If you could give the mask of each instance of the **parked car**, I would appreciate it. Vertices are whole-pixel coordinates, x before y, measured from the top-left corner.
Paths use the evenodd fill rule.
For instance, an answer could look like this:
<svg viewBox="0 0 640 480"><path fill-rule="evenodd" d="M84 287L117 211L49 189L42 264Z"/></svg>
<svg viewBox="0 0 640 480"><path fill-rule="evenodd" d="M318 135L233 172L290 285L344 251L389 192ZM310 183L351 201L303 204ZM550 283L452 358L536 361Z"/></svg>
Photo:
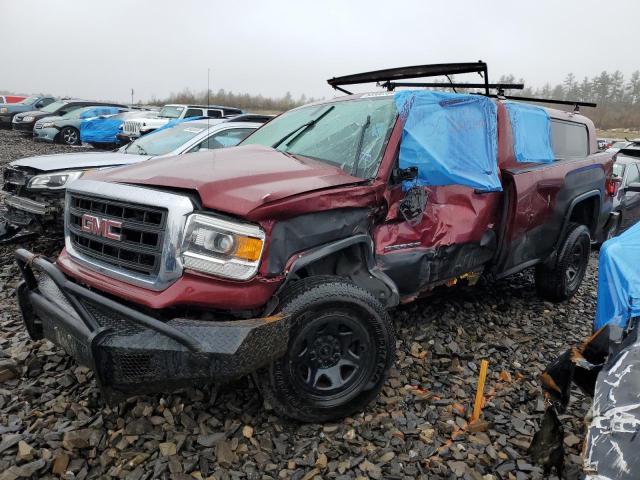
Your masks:
<svg viewBox="0 0 640 480"><path fill-rule="evenodd" d="M126 105L114 103L69 99L64 99L51 103L40 110L27 111L14 115L12 122L12 129L18 131L32 135L35 123L42 118L48 117L63 116L77 109L88 106L109 106L126 108Z"/></svg>
<svg viewBox="0 0 640 480"><path fill-rule="evenodd" d="M140 138L114 152L91 152L44 155L17 160L5 167L3 192L5 211L2 221L3 231L0 237L0 241L6 242L45 231L50 235L61 230L63 218L65 187L91 169L112 167L140 162L154 158L179 155L204 150L212 150L235 145L262 124L258 123L235 122L222 120L200 121L194 120Z"/></svg>
<svg viewBox="0 0 640 480"><path fill-rule="evenodd" d="M27 98L27 96L21 95L0 95L0 104L10 104L17 103L21 102Z"/></svg>
<svg viewBox="0 0 640 480"><path fill-rule="evenodd" d="M570 398L572 383L594 400L585 421L586 433L582 451L584 472L588 479L636 480L640 469L640 458L637 454L637 427L640 423L640 410L638 402L638 393L640 386L640 339L639 335L640 305L640 224L637 224L618 237L605 242L600 251L599 259L597 307L593 323L593 334L578 345L571 347L550 364L540 377L547 404L541 430L534 435L530 450L533 461L542 465L548 475L554 466L562 479L563 462L562 447L564 443L562 424L558 416L566 411ZM640 185L632 187L640 193Z"/></svg>
<svg viewBox="0 0 640 480"><path fill-rule="evenodd" d="M609 148L610 144L606 139L597 139L597 144L598 150L605 150L605 149Z"/></svg>
<svg viewBox="0 0 640 480"><path fill-rule="evenodd" d="M122 126L122 140L127 139L131 140L148 133L164 125L170 121L194 117L206 117L218 119L223 118L229 118L244 113L241 109L234 108L216 105L196 105L170 104L164 106L155 118L130 119L124 122Z"/></svg>
<svg viewBox="0 0 640 480"><path fill-rule="evenodd" d="M82 120L80 128L80 138L82 142L88 143L95 148L102 149L114 149L130 141L129 137L121 140L121 127L124 121L128 119L135 118L139 119L146 118L155 118L158 114L158 110L132 110L115 115L101 116L96 118Z"/></svg>
<svg viewBox="0 0 640 480"><path fill-rule="evenodd" d="M605 240L612 238L626 230L640 220L640 142L633 142L617 152L616 159L613 169L613 177L614 181L609 184L613 198L613 210L605 228L606 233Z"/></svg>
<svg viewBox="0 0 640 480"><path fill-rule="evenodd" d="M51 116L42 118L34 123L33 136L34 140L52 143L60 143L68 145L81 145L80 130L81 122L86 119L95 118L101 115L114 115L129 110L123 107L103 106L86 106L71 111L61 116Z"/></svg>
<svg viewBox="0 0 640 480"><path fill-rule="evenodd" d="M616 141L611 144L607 149L608 152L614 153L625 147L630 144L630 142L625 140L626 141Z"/></svg>
<svg viewBox="0 0 640 480"><path fill-rule="evenodd" d="M24 112L42 109L55 101L56 99L50 96L45 96L33 95L17 103L7 104L0 105L0 126L9 127L12 125L12 121L15 115L19 113Z"/></svg>
<svg viewBox="0 0 640 480"><path fill-rule="evenodd" d="M296 108L263 125L237 147L91 172L67 187L66 244L55 264L22 249L17 254L25 281L17 288L24 321L31 338L48 338L93 370L106 398L203 383L222 382L252 373L266 399L278 414L303 421L320 422L347 416L366 407L378 394L393 363L396 342L387 309L427 293L438 287L503 277L536 266L535 283L540 296L551 301L567 300L576 292L588 267L591 238L600 232L612 205L604 187L613 162L611 154L597 153L594 123L579 114L478 95L417 90L349 95ZM355 75L361 83L416 77L426 66ZM486 71L485 64L459 64L428 67L430 72ZM41 273L37 282L31 268Z"/></svg>

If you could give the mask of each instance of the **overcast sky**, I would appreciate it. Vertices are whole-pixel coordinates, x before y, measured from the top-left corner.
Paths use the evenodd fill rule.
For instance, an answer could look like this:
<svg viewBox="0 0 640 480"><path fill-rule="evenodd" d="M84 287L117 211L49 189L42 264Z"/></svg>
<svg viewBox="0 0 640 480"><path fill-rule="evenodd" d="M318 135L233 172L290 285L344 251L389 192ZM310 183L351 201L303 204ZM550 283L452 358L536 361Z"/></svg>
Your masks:
<svg viewBox="0 0 640 480"><path fill-rule="evenodd" d="M636 20L640 14L640 3L636 0L610 0L606 2L587 0L477 1L330 0L326 1L283 0L0 0L0 90L28 93L43 92L94 99L129 100L131 87L135 89L135 100L162 97L187 87L197 92L207 88L207 68L211 67L211 87L276 97L286 93L328 98L335 94L325 83L329 77L394 66L487 60L491 79L496 80L501 73L512 73L534 86L561 82L569 71L580 77L619 69L627 76L640 67Z"/></svg>

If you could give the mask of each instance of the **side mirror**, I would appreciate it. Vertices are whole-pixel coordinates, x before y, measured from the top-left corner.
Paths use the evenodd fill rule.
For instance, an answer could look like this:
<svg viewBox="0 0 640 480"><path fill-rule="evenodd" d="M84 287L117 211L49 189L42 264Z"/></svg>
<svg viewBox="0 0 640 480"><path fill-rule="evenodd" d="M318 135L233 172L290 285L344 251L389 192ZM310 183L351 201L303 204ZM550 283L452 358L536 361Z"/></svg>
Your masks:
<svg viewBox="0 0 640 480"><path fill-rule="evenodd" d="M636 192L640 193L640 182L631 182L625 189L625 191L630 192Z"/></svg>
<svg viewBox="0 0 640 480"><path fill-rule="evenodd" d="M396 169L396 176L397 180L401 182L406 181L412 181L418 177L418 167L413 166L403 169Z"/></svg>

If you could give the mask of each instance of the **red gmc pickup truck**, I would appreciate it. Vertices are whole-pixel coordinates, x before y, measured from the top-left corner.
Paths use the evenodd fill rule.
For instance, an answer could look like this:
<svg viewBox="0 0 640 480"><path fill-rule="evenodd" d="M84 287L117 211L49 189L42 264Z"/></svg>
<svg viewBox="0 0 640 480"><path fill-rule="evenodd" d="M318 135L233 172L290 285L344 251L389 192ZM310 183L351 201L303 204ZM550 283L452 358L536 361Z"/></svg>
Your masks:
<svg viewBox="0 0 640 480"><path fill-rule="evenodd" d="M536 289L545 299L562 301L576 293L587 268L591 242L598 239L612 205L606 184L612 168L611 154L598 153L593 122L578 113L543 108L490 94L483 62L394 69L332 79L329 83L344 91L341 85L386 80L389 92L349 95L295 109L279 116L248 137L239 147L191 154L177 163L171 158L87 174L67 188L64 249L54 264L23 249L15 252L24 277L17 293L27 330L33 339L48 338L91 369L107 397L202 383L222 382L247 374L254 375L265 397L279 414L305 421L327 421L357 412L375 399L394 360L395 337L387 309L458 282L473 284L481 275L494 280L534 266ZM478 71L485 72L485 94L461 94L396 88L398 79Z"/></svg>

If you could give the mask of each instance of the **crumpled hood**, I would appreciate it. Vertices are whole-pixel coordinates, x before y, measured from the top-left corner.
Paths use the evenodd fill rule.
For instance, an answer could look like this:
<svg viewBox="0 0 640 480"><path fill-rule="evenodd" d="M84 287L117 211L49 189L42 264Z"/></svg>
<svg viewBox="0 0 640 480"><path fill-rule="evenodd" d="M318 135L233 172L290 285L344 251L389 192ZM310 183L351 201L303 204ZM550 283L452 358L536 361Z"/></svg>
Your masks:
<svg viewBox="0 0 640 480"><path fill-rule="evenodd" d="M362 182L363 179L351 176L339 168L328 164L303 157L294 157L271 148L255 145L192 153L178 157L167 157L136 165L100 172L93 172L86 177L95 180L132 184L193 190L197 191L204 207L244 217L254 209L268 203L311 191Z"/></svg>
<svg viewBox="0 0 640 480"><path fill-rule="evenodd" d="M38 119L36 123L40 122L41 123L50 122L54 122L62 118L61 116L53 115L54 116L49 116Z"/></svg>
<svg viewBox="0 0 640 480"><path fill-rule="evenodd" d="M106 167L137 163L151 158L151 156L128 154L117 152L86 152L82 153L68 153L34 156L21 159L11 162L10 165L36 169L43 172L63 170L69 170Z"/></svg>

